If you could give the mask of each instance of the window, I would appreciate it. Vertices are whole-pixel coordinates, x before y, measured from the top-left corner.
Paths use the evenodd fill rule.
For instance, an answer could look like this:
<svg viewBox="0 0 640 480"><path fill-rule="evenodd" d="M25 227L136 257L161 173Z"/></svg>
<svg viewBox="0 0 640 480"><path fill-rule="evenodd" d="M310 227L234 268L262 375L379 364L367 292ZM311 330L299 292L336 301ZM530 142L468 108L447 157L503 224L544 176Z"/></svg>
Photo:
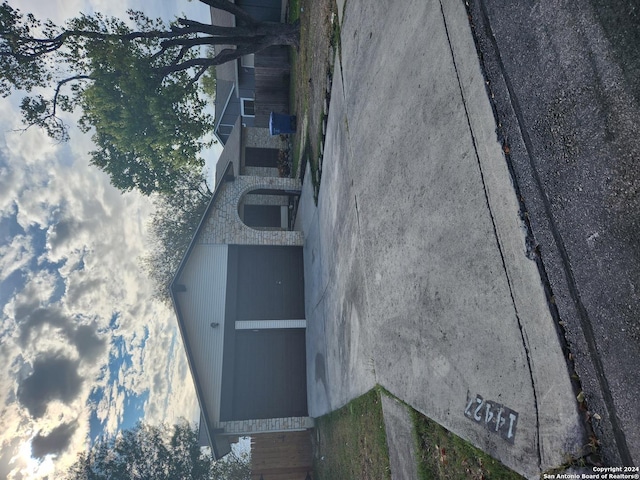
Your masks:
<svg viewBox="0 0 640 480"><path fill-rule="evenodd" d="M254 54L249 54L247 55L243 55L241 58L241 66L245 68L254 68Z"/></svg>
<svg viewBox="0 0 640 480"><path fill-rule="evenodd" d="M254 99L246 98L241 98L241 115L247 117L254 117L255 115L255 103Z"/></svg>
<svg viewBox="0 0 640 480"><path fill-rule="evenodd" d="M218 133L221 135L230 135L234 127L234 125L226 124L220 124L218 127Z"/></svg>

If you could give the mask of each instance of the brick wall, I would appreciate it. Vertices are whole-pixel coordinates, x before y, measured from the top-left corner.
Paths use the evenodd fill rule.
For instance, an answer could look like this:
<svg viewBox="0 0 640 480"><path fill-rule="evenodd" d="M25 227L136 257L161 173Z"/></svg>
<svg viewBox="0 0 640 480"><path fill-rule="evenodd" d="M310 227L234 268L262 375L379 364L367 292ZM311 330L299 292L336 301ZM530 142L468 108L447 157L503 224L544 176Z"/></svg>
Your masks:
<svg viewBox="0 0 640 480"><path fill-rule="evenodd" d="M244 196L243 204L248 205L272 205L289 206L289 200L287 196L281 195L260 195L248 194Z"/></svg>
<svg viewBox="0 0 640 480"><path fill-rule="evenodd" d="M302 186L299 179L273 177L239 176L232 180L220 184L215 201L206 219L198 238L198 244L226 244L300 246L304 244L303 232L295 231L273 231L257 230L247 226L242 221L238 213L238 207L244 196L254 190L259 189L284 190L294 192L299 192Z"/></svg>
<svg viewBox="0 0 640 480"><path fill-rule="evenodd" d="M242 435L250 435L253 433L270 432L293 431L306 430L304 429L313 428L314 424L313 419L309 417L287 417L285 418L261 419L244 420L242 421L216 422L215 428L224 428L225 434Z"/></svg>
<svg viewBox="0 0 640 480"><path fill-rule="evenodd" d="M252 127L245 127L243 130L243 146L246 147L264 148L285 149L287 146L287 142L280 137L280 135L270 135L268 128Z"/></svg>
<svg viewBox="0 0 640 480"><path fill-rule="evenodd" d="M279 173L277 168L265 167L248 167L244 166L242 169L242 174L245 175L254 176L275 177L279 177Z"/></svg>

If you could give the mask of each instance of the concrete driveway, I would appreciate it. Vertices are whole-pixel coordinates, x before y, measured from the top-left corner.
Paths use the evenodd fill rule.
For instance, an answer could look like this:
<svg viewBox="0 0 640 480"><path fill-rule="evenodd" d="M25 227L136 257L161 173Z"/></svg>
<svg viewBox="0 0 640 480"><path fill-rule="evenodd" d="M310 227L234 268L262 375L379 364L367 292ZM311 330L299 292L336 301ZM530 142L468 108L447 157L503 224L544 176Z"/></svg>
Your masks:
<svg viewBox="0 0 640 480"><path fill-rule="evenodd" d="M557 331L532 252L527 251L526 232L501 145L497 141L494 120L463 3L457 0L413 0L402 3L349 0L342 21L342 58L336 61L319 201L315 207L308 180L304 187L296 225L305 232L305 258L309 407L311 416L320 416L339 407L378 384L429 417L531 479L565 461L567 455L579 455L586 438Z"/></svg>

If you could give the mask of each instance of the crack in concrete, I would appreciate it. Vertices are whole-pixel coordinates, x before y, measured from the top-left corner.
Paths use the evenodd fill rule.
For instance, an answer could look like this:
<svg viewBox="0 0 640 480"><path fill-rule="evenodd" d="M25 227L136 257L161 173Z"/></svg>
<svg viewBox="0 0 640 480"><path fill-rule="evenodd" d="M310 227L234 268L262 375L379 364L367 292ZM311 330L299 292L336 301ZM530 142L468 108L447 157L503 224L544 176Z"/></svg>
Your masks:
<svg viewBox="0 0 640 480"><path fill-rule="evenodd" d="M467 103L459 73L452 44L442 1L440 0L440 4L444 27L458 84L467 122L480 175L486 204L490 215L494 236L501 260L502 266L507 282L510 296L523 345L526 355L527 365L529 372L532 387L536 422L536 443L538 470L541 470L542 458L540 434L539 405L537 395L536 383L534 378L532 360L525 331L521 320L515 300L512 283L508 273L505 257L499 237L495 219L490 203L484 174L467 106Z"/></svg>
<svg viewBox="0 0 640 480"><path fill-rule="evenodd" d="M355 209L356 213L356 218L358 227L358 231L360 231L360 225L359 212L357 200L357 195L354 194Z"/></svg>
<svg viewBox="0 0 640 480"><path fill-rule="evenodd" d="M532 142L524 126L523 114L510 79L503 62L498 45L489 20L489 16L485 2L479 1L482 20L487 31L487 36L495 53L496 60L507 91L508 101L511 105L517 124L517 129L521 136L526 152L533 179L539 191L543 208L549 223L549 229L562 263L569 294L574 304L585 341L587 345L590 360L595 371L595 375L601 390L603 402L607 410L618 452L623 463L629 465L633 464L631 456L624 433L620 427L613 398L598 351L591 321L582 301L571 267L567 250L552 213L549 200L545 193L539 173L534 161ZM515 184L515 177L512 173L512 177Z"/></svg>

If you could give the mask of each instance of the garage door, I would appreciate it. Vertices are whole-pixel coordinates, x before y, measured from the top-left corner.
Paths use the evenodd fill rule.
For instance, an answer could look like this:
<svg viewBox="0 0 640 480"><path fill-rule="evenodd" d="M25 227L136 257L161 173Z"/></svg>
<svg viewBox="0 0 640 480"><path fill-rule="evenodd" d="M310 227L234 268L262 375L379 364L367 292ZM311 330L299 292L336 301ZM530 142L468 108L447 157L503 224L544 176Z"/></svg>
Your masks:
<svg viewBox="0 0 640 480"><path fill-rule="evenodd" d="M302 247L256 246L238 246L229 249L237 252L237 292L236 301L237 315L236 320L280 320L305 319L304 292L304 269Z"/></svg>
<svg viewBox="0 0 640 480"><path fill-rule="evenodd" d="M226 398L232 405L223 405L222 410L230 418L222 418L223 421L268 418L278 418L308 415L307 404L305 329L272 329L274 330L235 331L235 362L233 378L233 398Z"/></svg>

